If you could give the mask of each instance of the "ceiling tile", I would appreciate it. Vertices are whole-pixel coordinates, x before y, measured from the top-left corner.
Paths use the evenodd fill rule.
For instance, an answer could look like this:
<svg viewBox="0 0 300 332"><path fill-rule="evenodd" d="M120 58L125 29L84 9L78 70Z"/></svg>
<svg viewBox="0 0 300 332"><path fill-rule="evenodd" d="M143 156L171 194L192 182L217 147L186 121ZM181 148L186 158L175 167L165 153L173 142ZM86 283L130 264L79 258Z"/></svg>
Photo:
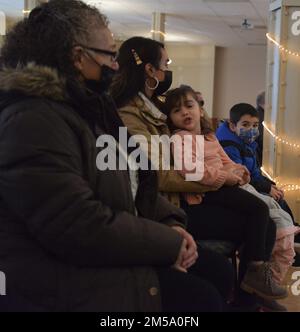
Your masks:
<svg viewBox="0 0 300 332"><path fill-rule="evenodd" d="M107 15L111 23L110 26L114 34L118 38L126 38L136 35L141 35L150 37L150 33L152 22L152 12L162 12L166 13L166 26L167 40L182 42L183 41L195 44L214 44L219 46L240 45L240 46L246 43L265 42L264 31L261 27L267 25L269 0L150 0L83 0L86 2L97 6L101 11ZM24 0L0 0L0 11L4 11L5 15L10 15L21 18ZM255 26L253 31L242 32L239 26L246 17Z"/></svg>

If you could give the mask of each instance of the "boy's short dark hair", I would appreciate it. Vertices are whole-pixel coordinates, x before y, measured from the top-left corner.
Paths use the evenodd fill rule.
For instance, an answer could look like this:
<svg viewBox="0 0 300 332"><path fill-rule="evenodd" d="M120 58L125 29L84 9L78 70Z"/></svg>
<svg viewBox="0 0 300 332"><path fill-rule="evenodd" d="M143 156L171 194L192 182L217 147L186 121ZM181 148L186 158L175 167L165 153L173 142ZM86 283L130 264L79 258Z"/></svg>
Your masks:
<svg viewBox="0 0 300 332"><path fill-rule="evenodd" d="M259 116L258 112L252 105L245 103L240 103L233 106L230 111L230 121L235 124L240 120L242 116L246 115L250 115L250 116L259 118Z"/></svg>

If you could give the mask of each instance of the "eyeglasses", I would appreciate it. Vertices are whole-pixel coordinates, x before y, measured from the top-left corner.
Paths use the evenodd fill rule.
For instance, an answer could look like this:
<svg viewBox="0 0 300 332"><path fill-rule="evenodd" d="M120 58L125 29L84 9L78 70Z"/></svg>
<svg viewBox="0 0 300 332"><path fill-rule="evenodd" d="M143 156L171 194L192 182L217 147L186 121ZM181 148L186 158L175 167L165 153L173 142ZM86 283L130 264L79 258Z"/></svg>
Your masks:
<svg viewBox="0 0 300 332"><path fill-rule="evenodd" d="M105 50L96 48L88 47L83 45L79 45L86 49L96 52L96 53L109 55L111 57L111 61L114 62L116 62L118 57L118 53L117 51L113 51Z"/></svg>

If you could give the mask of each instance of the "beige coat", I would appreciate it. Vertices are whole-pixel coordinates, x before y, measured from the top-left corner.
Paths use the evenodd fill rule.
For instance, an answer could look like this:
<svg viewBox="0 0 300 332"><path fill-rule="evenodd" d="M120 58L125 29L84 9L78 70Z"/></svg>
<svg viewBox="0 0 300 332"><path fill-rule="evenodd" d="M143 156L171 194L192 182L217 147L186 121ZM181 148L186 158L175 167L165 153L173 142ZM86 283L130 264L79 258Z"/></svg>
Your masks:
<svg viewBox="0 0 300 332"><path fill-rule="evenodd" d="M136 96L132 101L125 106L119 109L119 113L124 123L131 135L145 135L149 144L151 141L151 135L166 135L170 136L170 132L166 122L166 118L164 114L160 112L154 106L151 110L150 102L146 104L140 96ZM206 191L213 190L196 182L187 182L172 166L170 170L163 171L160 166L159 175L159 189L171 202L177 206L180 206L180 193L202 193ZM149 152L149 160L151 156ZM160 149L160 155L162 152Z"/></svg>

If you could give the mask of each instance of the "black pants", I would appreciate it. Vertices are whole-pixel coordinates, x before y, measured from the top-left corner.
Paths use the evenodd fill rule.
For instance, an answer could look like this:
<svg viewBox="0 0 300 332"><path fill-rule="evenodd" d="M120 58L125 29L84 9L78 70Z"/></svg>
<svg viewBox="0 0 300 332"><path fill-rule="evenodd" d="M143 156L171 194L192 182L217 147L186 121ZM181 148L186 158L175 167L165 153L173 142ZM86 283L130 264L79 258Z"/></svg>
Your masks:
<svg viewBox="0 0 300 332"><path fill-rule="evenodd" d="M231 265L227 259L221 255L204 249L198 249L199 257L196 263L189 269L188 273L184 273L171 268L158 268L157 271L161 289L162 307L163 312L216 312L223 311L225 302L229 297L233 287L233 271Z"/></svg>
<svg viewBox="0 0 300 332"><path fill-rule="evenodd" d="M269 210L266 204L257 197L238 187L223 187L217 191L206 193L202 203L197 205L189 205L183 201L182 206L188 216L188 231L198 240L226 240L234 242L238 245L243 244L244 250L244 257L247 261L260 260L269 261L275 241L276 235L276 226L273 221L269 218Z"/></svg>

